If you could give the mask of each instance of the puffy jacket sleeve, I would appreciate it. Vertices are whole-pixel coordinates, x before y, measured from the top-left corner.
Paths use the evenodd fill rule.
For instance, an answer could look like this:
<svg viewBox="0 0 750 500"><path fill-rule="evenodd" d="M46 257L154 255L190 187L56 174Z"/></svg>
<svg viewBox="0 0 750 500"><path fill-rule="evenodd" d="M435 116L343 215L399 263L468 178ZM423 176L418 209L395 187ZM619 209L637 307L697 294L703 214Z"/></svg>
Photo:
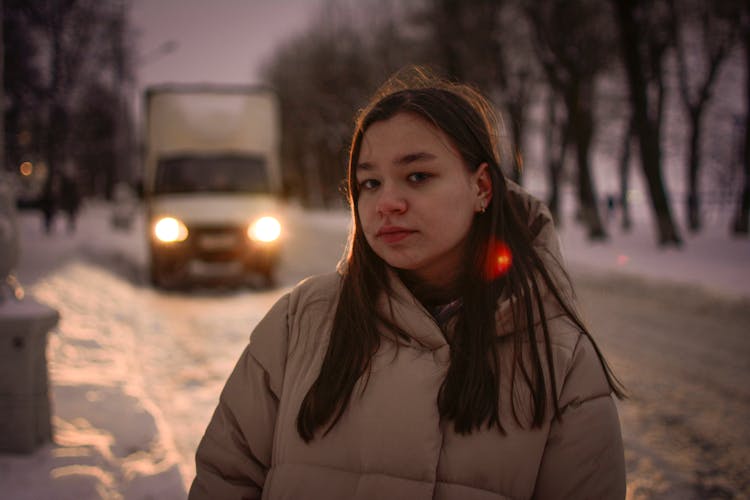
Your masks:
<svg viewBox="0 0 750 500"><path fill-rule="evenodd" d="M582 334L574 349L570 365L563 383L560 400L562 420L553 419L547 441L537 480L534 497L540 499L624 499L626 490L624 454L617 410L598 357L591 342Z"/></svg>
<svg viewBox="0 0 750 500"><path fill-rule="evenodd" d="M196 457L196 475L189 493L189 499L252 499L261 497L266 475L271 463L272 442L285 363L288 332L288 295L276 303L254 330L247 346L222 390L218 404L197 450Z"/></svg>

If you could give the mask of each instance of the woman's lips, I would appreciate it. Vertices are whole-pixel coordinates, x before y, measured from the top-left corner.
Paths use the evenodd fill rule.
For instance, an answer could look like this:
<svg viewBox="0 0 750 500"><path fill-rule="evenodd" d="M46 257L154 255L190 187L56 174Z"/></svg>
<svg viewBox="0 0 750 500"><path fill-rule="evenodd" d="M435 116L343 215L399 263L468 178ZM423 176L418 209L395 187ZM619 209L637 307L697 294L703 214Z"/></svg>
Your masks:
<svg viewBox="0 0 750 500"><path fill-rule="evenodd" d="M384 242L390 244L398 243L417 231L399 227L384 227L377 232L376 236Z"/></svg>

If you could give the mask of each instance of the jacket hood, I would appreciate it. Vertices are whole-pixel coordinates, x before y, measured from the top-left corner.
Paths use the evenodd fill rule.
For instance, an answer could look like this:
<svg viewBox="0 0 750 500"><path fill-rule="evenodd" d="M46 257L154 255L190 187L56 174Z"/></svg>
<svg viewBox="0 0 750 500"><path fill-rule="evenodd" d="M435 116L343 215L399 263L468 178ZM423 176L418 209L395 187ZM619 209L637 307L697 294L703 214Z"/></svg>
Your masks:
<svg viewBox="0 0 750 500"><path fill-rule="evenodd" d="M508 194L515 198L515 202L521 209L521 213L527 215L526 223L533 237L533 246L565 302L571 309L575 310L575 301L572 286L565 270L565 264L561 249L559 236L556 230L552 216L547 207L539 200L525 191L517 184L508 180ZM519 318L519 324L515 325L513 321L512 309L513 305L511 299L507 297L501 297L496 312L496 320L498 324L498 335L507 335L526 328L526 321L524 317ZM549 320L565 315L566 313L540 275L536 275L545 318ZM533 320L535 326L541 322L541 315L537 304L533 311Z"/></svg>

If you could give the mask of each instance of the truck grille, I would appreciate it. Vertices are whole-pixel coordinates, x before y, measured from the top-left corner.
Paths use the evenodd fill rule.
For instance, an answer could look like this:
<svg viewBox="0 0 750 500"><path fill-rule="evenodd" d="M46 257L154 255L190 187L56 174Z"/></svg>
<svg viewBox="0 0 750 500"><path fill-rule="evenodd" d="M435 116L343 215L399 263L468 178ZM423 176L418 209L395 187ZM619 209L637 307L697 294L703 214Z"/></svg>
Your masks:
<svg viewBox="0 0 750 500"><path fill-rule="evenodd" d="M235 250L243 245L245 238L244 232L241 228L227 227L199 227L190 229L190 233L195 237L194 242L195 248L198 252L219 253Z"/></svg>

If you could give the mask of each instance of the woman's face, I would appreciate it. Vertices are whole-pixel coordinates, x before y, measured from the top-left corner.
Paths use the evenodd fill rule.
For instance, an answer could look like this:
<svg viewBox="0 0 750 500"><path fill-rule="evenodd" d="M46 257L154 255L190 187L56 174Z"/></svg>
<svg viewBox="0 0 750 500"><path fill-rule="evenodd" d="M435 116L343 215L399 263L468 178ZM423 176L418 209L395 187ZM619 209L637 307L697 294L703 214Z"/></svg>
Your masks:
<svg viewBox="0 0 750 500"><path fill-rule="evenodd" d="M356 171L356 180L359 190L357 208L366 240L378 256L393 267L411 273L413 277L426 284L439 287L452 285L461 269L460 263L465 253L465 243L476 213L489 203L491 192L491 182L486 164L482 164L474 173L470 171L446 134L419 116L411 113L399 113L389 119L373 123L363 135Z"/></svg>

